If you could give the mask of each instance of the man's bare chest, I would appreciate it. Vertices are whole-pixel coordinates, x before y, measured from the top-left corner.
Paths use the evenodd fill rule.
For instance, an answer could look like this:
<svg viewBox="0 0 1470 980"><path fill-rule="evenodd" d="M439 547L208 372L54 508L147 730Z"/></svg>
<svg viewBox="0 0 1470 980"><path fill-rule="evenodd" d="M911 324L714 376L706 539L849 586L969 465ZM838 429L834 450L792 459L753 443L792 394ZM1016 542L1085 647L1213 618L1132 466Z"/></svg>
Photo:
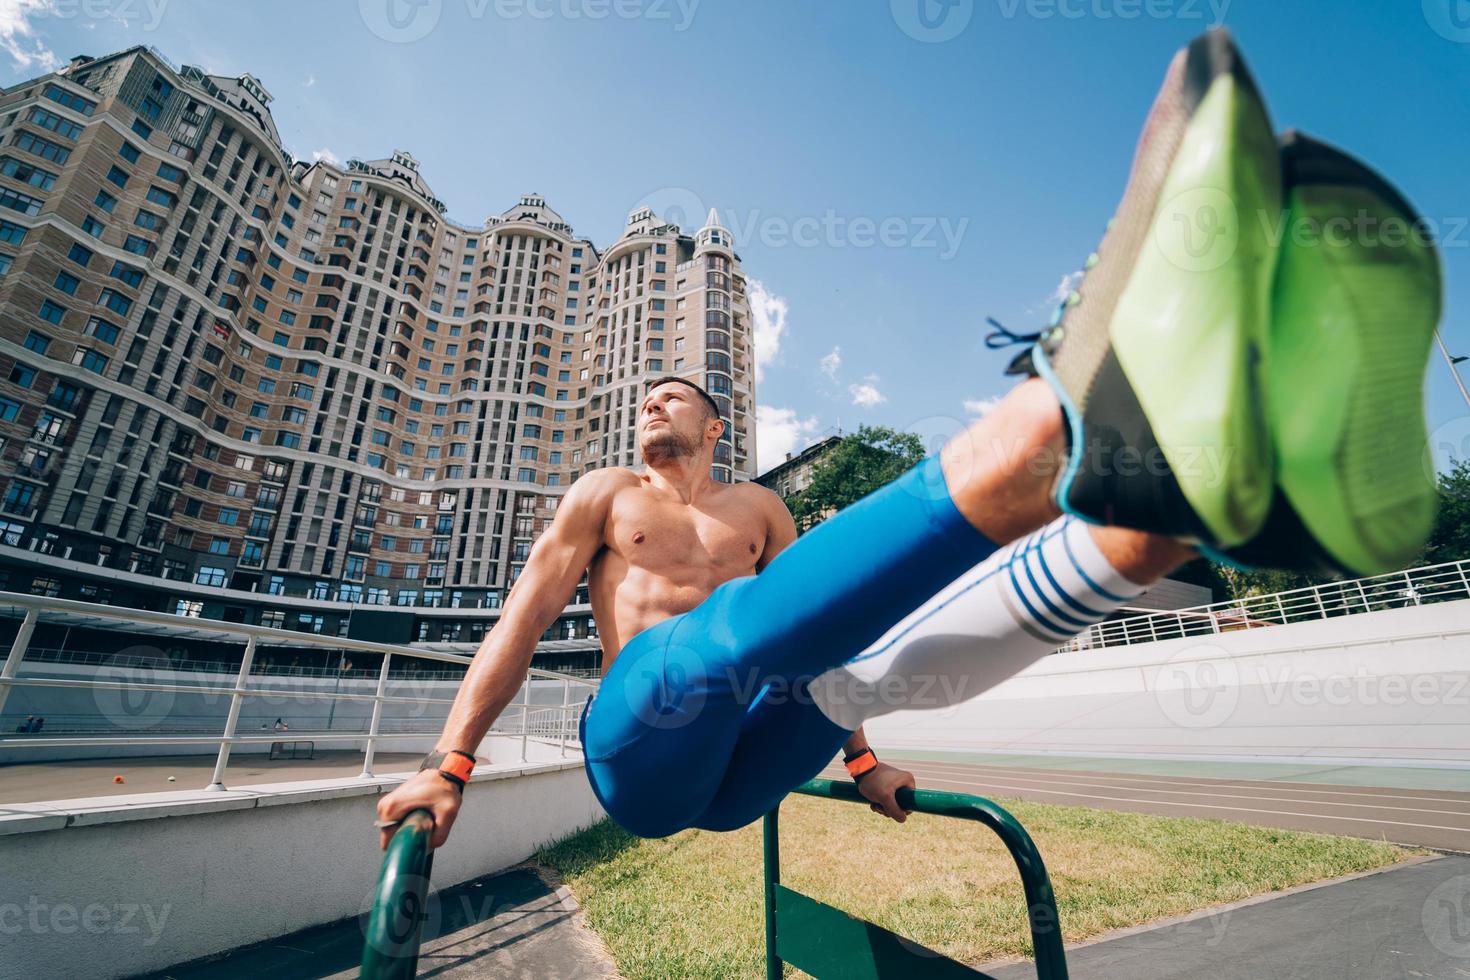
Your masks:
<svg viewBox="0 0 1470 980"><path fill-rule="evenodd" d="M700 506L666 502L639 494L615 505L608 530L608 544L632 564L650 568L679 567L700 567L707 568L736 567L743 572L753 566L765 547L766 526L761 516L752 509L724 502L719 505Z"/></svg>

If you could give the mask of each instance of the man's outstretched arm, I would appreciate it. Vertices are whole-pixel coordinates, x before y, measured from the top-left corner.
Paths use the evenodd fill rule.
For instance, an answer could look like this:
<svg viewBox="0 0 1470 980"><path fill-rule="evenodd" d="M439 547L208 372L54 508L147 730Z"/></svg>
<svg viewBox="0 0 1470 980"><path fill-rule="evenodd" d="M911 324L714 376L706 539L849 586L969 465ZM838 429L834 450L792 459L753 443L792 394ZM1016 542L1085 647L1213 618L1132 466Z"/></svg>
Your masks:
<svg viewBox="0 0 1470 980"><path fill-rule="evenodd" d="M437 751L474 753L490 726L524 683L536 643L571 598L585 570L602 545L612 495L630 475L625 471L606 470L589 473L567 490L553 522L534 547L520 577L507 598L502 616L478 649L451 708L443 731L435 747ZM434 817L433 847L444 844L461 806L461 791L434 770L420 772L378 802L379 821L398 821L415 809L429 809ZM381 829L381 846L386 847L393 828Z"/></svg>

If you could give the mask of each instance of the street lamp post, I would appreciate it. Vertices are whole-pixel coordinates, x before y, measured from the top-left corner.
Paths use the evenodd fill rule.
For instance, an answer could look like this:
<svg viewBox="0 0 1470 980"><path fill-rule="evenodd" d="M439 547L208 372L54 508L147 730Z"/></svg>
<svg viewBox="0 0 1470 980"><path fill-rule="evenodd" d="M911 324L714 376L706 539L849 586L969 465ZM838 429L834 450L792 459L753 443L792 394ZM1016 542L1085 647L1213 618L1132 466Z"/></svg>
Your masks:
<svg viewBox="0 0 1470 980"><path fill-rule="evenodd" d="M1438 329L1434 332L1436 341L1460 392L1468 407L1470 407L1470 393L1460 375L1456 366L1461 361L1467 359L1463 357L1454 357L1449 352Z"/></svg>

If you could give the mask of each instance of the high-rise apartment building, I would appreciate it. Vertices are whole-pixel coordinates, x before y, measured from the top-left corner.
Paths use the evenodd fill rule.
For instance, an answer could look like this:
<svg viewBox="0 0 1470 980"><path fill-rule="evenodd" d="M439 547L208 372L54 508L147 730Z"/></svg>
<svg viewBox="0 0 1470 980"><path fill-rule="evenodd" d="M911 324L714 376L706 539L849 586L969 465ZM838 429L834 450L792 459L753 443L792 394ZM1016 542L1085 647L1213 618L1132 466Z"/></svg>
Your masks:
<svg viewBox="0 0 1470 980"><path fill-rule="evenodd" d="M249 74L233 79L170 66L155 51L140 47L101 58L77 58L62 70L13 87L0 96L0 550L6 588L343 634L352 610L381 605L412 615L412 640L469 643L480 639L567 486L590 468L637 464L633 424L648 379L670 373L695 379L711 391L729 424L714 476L729 482L754 476L754 398L750 319L738 256L716 217L691 235L644 209L632 213L623 236L605 250L582 238L537 194L475 228L450 222L408 153L338 165L295 161L282 149L264 87ZM585 604L572 606L548 638L587 639L596 632Z"/></svg>

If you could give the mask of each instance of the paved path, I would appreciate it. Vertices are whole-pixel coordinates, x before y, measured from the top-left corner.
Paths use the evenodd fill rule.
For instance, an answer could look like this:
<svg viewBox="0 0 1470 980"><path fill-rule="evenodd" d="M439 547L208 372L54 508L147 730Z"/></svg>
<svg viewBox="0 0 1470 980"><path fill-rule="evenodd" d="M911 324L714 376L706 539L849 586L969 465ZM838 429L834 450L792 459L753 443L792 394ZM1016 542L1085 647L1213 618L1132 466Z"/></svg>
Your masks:
<svg viewBox="0 0 1470 980"><path fill-rule="evenodd" d="M1070 975L1088 980L1442 980L1470 979L1470 858L1456 856L1433 859L1337 882L1308 887L1266 900L1254 900L1139 929L1067 950ZM981 969L994 980L1031 980L1036 973L1028 962Z"/></svg>
<svg viewBox="0 0 1470 980"><path fill-rule="evenodd" d="M431 897L417 972L420 978L555 978L559 980L593 980L616 976L615 965L601 944L581 922L575 901L566 888L549 888L533 870L522 867L443 890ZM275 980L345 980L358 976L366 925L363 917L300 931L215 958L173 968L150 976L147 980L230 980L265 977Z"/></svg>
<svg viewBox="0 0 1470 980"><path fill-rule="evenodd" d="M1388 840L1395 843L1470 853L1470 792L1288 782L1277 780L1226 779L1026 768L1010 765L900 759L889 755L888 760L913 771L921 787L1161 815L1221 819L1258 825ZM847 778L844 772L834 767L823 774L834 778Z"/></svg>

